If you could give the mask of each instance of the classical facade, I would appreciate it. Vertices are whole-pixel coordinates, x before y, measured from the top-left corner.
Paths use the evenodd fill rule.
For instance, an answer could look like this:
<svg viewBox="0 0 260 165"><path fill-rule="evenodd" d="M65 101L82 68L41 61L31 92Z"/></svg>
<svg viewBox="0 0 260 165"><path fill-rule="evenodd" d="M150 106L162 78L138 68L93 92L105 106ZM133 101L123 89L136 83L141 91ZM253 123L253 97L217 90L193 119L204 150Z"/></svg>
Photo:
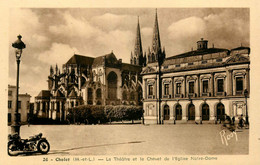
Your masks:
<svg viewBox="0 0 260 165"><path fill-rule="evenodd" d="M146 123L173 123L194 121L201 122L214 122L225 119L225 114L237 119L241 115L246 116L248 106L247 101L250 91L249 73L250 67L250 59L249 61L250 48L246 47L240 47L229 50L216 48L208 48L207 43L209 41L201 39L201 40L197 42L197 50L188 52L163 59L162 63L156 62L148 62L147 67L143 68L142 75L143 75L144 103L144 114Z"/></svg>
<svg viewBox="0 0 260 165"><path fill-rule="evenodd" d="M27 94L19 94L18 101L18 109L19 121L22 125L23 124L27 123L28 116L30 112L30 100L31 96L30 95L26 93ZM16 86L10 85L8 85L8 124L11 124L14 118L15 111L16 107L16 88L17 90Z"/></svg>
<svg viewBox="0 0 260 165"><path fill-rule="evenodd" d="M75 54L64 64L61 70L56 66L56 68L50 67L50 73L48 77L48 90L42 90L35 98L35 103L34 114L36 114L40 117L49 118L62 121L67 119L66 118L68 108L74 107L80 105L142 105L142 77L139 75L142 70L142 66L145 66L146 61L142 51L141 39L139 22L138 20L137 29L137 34L134 49L134 53L131 57L131 64L123 63L121 59L117 59L114 53L112 52L108 54L94 58Z"/></svg>
<svg viewBox="0 0 260 165"><path fill-rule="evenodd" d="M225 114L236 118L236 122L240 115L246 116L248 107L247 100L249 98L250 88L249 76L250 64L249 56L250 52L250 48L241 46L230 50L226 49L221 49L212 47L208 49L208 41L203 38L197 42L197 50L192 51L177 55L165 58L165 51L161 51L161 47L158 24L157 15L156 16L152 46L152 50L149 52L147 66L142 68L143 86L143 93L144 103L143 103L145 123L155 123L159 124L166 123L185 123L189 122L194 123L213 123L219 121L224 120Z"/></svg>

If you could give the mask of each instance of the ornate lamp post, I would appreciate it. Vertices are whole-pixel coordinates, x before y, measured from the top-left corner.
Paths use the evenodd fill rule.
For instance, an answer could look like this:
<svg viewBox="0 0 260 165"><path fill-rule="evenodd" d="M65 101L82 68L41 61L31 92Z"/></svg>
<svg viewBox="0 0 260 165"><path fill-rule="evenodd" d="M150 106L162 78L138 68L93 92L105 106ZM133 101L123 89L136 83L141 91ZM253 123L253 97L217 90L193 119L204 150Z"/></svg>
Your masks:
<svg viewBox="0 0 260 165"><path fill-rule="evenodd" d="M244 94L246 102L246 120L245 124L249 125L248 117L248 113L247 102L248 95L248 91L246 88L244 91Z"/></svg>
<svg viewBox="0 0 260 165"><path fill-rule="evenodd" d="M19 136L20 132L20 128L19 115L18 109L19 109L18 105L19 87L19 68L20 60L22 53L22 48L23 50L26 46L21 39L23 37L20 35L18 35L18 40L16 40L13 44L12 42L12 47L16 48L15 49L15 52L17 64L17 79L16 90L17 88L16 95L16 106L13 123L12 122L11 128L11 132L12 134L17 133Z"/></svg>

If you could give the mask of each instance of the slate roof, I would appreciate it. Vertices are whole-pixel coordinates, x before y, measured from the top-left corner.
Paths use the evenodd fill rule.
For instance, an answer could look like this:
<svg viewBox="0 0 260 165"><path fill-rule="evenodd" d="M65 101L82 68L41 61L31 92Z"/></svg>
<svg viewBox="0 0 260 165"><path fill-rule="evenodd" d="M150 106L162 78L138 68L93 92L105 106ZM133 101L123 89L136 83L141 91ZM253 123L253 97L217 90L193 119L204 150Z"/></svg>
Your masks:
<svg viewBox="0 0 260 165"><path fill-rule="evenodd" d="M76 90L72 90L69 95L69 97L77 97L77 95L75 91Z"/></svg>
<svg viewBox="0 0 260 165"><path fill-rule="evenodd" d="M250 48L249 47L245 47L241 46L233 49L230 50L232 51L237 50L241 50L248 49L246 50L250 51Z"/></svg>
<svg viewBox="0 0 260 165"><path fill-rule="evenodd" d="M126 63L122 63L122 70L136 71L137 72L142 70L142 67L138 65L134 65Z"/></svg>
<svg viewBox="0 0 260 165"><path fill-rule="evenodd" d="M188 52L173 56L166 58L167 59L172 59L181 58L194 56L208 54L218 53L227 51L228 53L229 51L228 49L214 48L209 48L207 49L197 50Z"/></svg>
<svg viewBox="0 0 260 165"><path fill-rule="evenodd" d="M54 94L54 97L64 97L64 95L58 90L56 90Z"/></svg>
<svg viewBox="0 0 260 165"><path fill-rule="evenodd" d="M38 95L37 97L36 95L36 99L41 99L39 98L44 99L48 99L52 96L49 90L44 90L40 91L40 93Z"/></svg>
<svg viewBox="0 0 260 165"><path fill-rule="evenodd" d="M89 57L81 55L74 54L68 61L66 64L72 64L87 65L92 65L92 64L94 60L94 59L93 57Z"/></svg>

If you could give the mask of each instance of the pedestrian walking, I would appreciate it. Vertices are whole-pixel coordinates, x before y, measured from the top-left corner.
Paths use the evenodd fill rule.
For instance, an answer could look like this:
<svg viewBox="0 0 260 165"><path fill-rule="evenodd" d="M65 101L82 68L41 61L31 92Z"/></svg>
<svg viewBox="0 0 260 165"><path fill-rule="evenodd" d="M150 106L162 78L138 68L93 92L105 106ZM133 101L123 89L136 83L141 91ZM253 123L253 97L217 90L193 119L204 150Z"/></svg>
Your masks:
<svg viewBox="0 0 260 165"><path fill-rule="evenodd" d="M232 120L233 125L235 125L235 115L234 117L233 115Z"/></svg>

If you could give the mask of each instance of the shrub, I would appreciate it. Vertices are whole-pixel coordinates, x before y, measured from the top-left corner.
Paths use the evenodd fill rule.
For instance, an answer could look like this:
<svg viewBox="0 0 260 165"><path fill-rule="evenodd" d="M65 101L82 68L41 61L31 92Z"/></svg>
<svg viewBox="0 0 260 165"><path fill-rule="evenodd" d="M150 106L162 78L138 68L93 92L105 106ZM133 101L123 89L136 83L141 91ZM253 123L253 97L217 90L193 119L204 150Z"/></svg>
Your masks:
<svg viewBox="0 0 260 165"><path fill-rule="evenodd" d="M143 111L141 106L130 106L122 105L114 106L110 105L106 106L96 105L82 105L72 108L71 108L67 111L69 112L67 118L70 122L71 123L82 123L89 124L104 123L108 121L113 121L132 120L136 120L141 119Z"/></svg>

